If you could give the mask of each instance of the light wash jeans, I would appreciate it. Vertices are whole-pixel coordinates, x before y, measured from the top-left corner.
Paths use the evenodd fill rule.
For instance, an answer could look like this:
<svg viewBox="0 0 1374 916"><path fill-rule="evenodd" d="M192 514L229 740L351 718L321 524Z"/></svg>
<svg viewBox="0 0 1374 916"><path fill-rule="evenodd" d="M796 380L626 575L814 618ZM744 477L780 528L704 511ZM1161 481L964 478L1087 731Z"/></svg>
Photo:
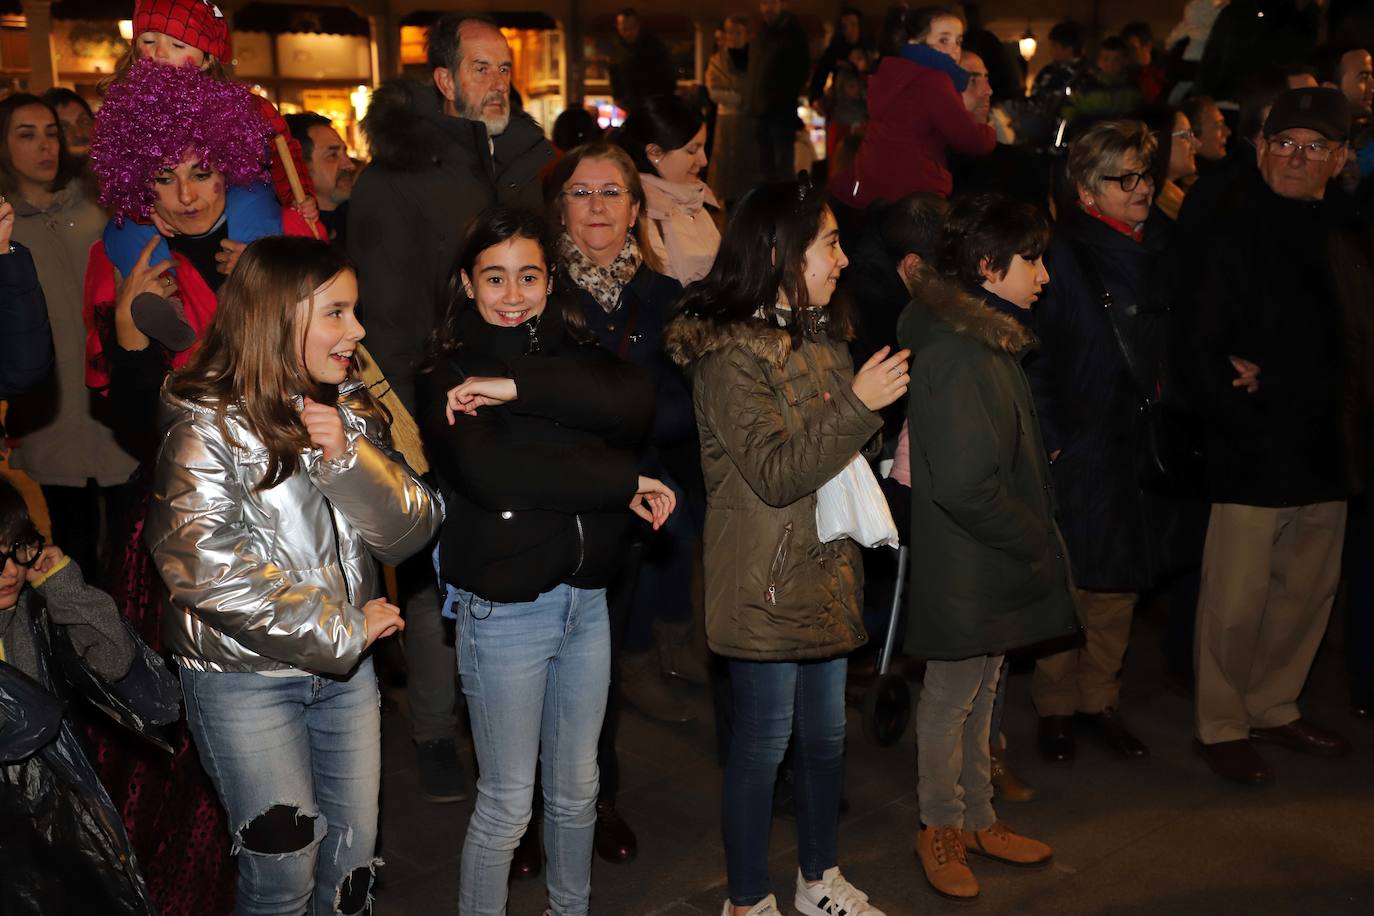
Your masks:
<svg viewBox="0 0 1374 916"><path fill-rule="evenodd" d="M918 757L918 802L921 823L928 826L952 826L974 831L990 828L996 819L992 804L989 745L991 719L1004 659L1003 655L975 657L957 661L928 660L916 714L916 730Z"/></svg>
<svg viewBox="0 0 1374 916"><path fill-rule="evenodd" d="M380 779L380 697L370 656L346 679L315 676L271 677L256 673L202 672L179 668L188 721L201 758L227 812L239 873L236 912L240 916L332 916L338 912L357 913L367 909L375 865ZM268 831L260 817L281 806L289 810L286 827ZM264 838L274 841L267 851L257 851ZM339 904L360 903L342 911Z"/></svg>
<svg viewBox="0 0 1374 916"><path fill-rule="evenodd" d="M825 870L836 865L839 806L842 791L845 720L844 691L848 659L841 657L824 661L782 662L729 661L735 721L722 801L722 817L730 902L739 906L756 904L769 894L768 853L776 775L791 738L794 742L792 762L800 870L807 880L820 880Z"/></svg>
<svg viewBox="0 0 1374 916"><path fill-rule="evenodd" d="M458 664L469 713L479 770L475 809L469 821L460 870L459 910L462 916L499 916L506 912L510 862L531 817L536 764L541 764L549 908L557 916L583 916L588 913L598 783L597 746L606 705L610 673L610 638L605 589L586 590L560 585L527 603L493 603L463 591L457 596Z"/></svg>

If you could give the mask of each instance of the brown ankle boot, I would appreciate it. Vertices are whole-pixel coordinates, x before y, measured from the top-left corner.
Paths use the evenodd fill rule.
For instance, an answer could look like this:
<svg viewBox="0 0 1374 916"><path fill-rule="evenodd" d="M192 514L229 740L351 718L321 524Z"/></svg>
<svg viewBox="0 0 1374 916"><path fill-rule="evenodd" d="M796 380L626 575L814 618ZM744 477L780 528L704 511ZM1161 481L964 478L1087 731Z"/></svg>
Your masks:
<svg viewBox="0 0 1374 916"><path fill-rule="evenodd" d="M938 827L925 827L918 832L917 855L929 884L940 895L957 900L970 900L978 896L979 888L976 879L967 865L965 846L959 829L951 826Z"/></svg>
<svg viewBox="0 0 1374 916"><path fill-rule="evenodd" d="M1006 757L1006 750L994 743L989 747L991 763L991 782L996 799L1012 802L1023 802L1032 800L1036 795L1036 789L1024 781L1010 769Z"/></svg>
<svg viewBox="0 0 1374 916"><path fill-rule="evenodd" d="M1052 851L1049 845L1017 834L999 820L990 827L974 832L965 830L961 831L962 842L967 851L1013 865L1025 867L1035 867L1047 864L1052 859Z"/></svg>

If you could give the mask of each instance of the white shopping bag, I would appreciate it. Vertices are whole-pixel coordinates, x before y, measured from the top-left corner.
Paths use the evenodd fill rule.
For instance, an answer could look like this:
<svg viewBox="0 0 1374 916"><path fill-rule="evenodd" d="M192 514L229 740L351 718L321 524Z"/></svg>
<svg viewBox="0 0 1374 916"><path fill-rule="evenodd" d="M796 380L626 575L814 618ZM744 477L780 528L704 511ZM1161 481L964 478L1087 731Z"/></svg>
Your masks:
<svg viewBox="0 0 1374 916"><path fill-rule="evenodd" d="M838 474L818 489L816 515L819 540L824 543L847 536L866 548L882 545L898 547L899 536L885 497L867 461L858 454Z"/></svg>

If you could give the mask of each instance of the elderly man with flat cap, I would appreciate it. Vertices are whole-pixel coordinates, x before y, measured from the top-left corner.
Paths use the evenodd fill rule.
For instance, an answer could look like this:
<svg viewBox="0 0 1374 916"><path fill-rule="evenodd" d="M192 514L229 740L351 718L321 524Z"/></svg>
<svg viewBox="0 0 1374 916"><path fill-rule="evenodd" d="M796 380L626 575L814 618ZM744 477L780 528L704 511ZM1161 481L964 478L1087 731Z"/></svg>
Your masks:
<svg viewBox="0 0 1374 916"><path fill-rule="evenodd" d="M1197 620L1196 727L1199 753L1220 777L1257 786L1273 781L1272 771L1253 745L1261 742L1316 756L1341 756L1351 749L1346 739L1301 716L1297 701L1326 628L1339 578L1348 486L1344 423L1347 360L1344 319L1370 293L1357 288L1371 267L1363 246L1327 194L1327 183L1346 163L1351 113L1339 90L1314 88L1285 91L1270 109L1257 150L1258 170L1215 223L1210 256L1193 291L1193 328L1185 360L1207 415L1210 509Z"/></svg>

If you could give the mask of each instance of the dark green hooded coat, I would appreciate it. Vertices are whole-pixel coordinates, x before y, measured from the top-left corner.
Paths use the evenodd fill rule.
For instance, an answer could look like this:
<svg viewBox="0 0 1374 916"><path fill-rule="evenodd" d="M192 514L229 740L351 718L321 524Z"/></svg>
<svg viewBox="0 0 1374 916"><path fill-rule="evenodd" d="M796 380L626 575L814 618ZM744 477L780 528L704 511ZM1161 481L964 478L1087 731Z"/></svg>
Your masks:
<svg viewBox="0 0 1374 916"><path fill-rule="evenodd" d="M952 660L999 653L1075 633L1077 624L1065 547L1055 520L1051 478L1029 387L1019 359L1032 342L1030 334L1015 321L941 280L925 285L898 319L900 345L912 349L908 409L912 485L907 652L920 658Z"/></svg>

